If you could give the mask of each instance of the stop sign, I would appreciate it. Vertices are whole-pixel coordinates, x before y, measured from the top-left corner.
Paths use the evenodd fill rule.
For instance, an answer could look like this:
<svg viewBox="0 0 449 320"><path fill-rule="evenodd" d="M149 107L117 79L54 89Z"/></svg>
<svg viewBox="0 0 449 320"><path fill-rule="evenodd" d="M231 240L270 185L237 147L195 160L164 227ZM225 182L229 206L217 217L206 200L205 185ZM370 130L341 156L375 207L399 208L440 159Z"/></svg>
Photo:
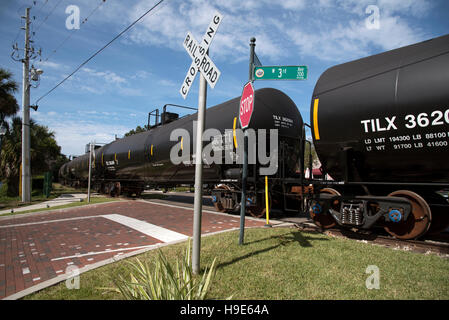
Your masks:
<svg viewBox="0 0 449 320"><path fill-rule="evenodd" d="M242 129L246 129L249 125L253 111L254 107L254 99L255 95L254 92L254 88L251 82L249 82L244 86L240 102L239 115L239 119Z"/></svg>

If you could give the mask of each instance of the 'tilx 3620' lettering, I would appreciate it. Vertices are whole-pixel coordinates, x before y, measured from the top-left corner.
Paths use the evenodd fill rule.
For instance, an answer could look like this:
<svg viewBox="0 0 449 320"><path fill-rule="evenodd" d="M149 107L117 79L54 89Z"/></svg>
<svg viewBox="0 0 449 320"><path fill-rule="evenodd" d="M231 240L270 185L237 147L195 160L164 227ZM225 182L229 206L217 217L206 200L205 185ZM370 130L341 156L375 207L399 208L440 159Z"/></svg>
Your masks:
<svg viewBox="0 0 449 320"><path fill-rule="evenodd" d="M424 128L430 126L436 126L445 125L449 124L449 108L445 111L436 110L429 113L421 113L417 115L409 114L404 117L405 127L408 129L412 129L418 127ZM373 119L361 120L360 122L363 128L365 133L376 132L388 131L393 130L398 130L397 120L397 116L393 116L391 117L377 118Z"/></svg>

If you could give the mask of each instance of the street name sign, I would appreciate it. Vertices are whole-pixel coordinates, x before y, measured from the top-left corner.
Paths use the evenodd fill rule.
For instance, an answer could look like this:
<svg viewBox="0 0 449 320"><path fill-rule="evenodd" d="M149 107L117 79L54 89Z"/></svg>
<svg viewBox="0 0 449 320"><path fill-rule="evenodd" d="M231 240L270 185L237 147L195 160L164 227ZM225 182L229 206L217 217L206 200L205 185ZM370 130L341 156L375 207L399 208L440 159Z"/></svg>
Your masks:
<svg viewBox="0 0 449 320"><path fill-rule="evenodd" d="M308 69L307 66L259 66L254 69L254 79L257 80L306 80L307 78Z"/></svg>
<svg viewBox="0 0 449 320"><path fill-rule="evenodd" d="M185 49L189 54L192 59L192 62L188 70L181 87L180 92L183 98L186 99L198 71L199 70L211 87L214 88L221 74L220 70L215 65L208 55L208 49L213 39L222 20L222 15L218 12L216 12L203 37L201 43L198 43L191 33L188 32L183 42L183 45Z"/></svg>

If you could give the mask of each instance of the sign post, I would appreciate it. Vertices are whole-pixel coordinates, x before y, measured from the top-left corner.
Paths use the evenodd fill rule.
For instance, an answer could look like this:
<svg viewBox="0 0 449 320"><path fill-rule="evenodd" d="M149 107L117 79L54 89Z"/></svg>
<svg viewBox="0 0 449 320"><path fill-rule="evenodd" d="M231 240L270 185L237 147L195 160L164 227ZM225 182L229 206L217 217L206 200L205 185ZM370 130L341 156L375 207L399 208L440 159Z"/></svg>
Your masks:
<svg viewBox="0 0 449 320"><path fill-rule="evenodd" d="M90 203L91 197L91 179L92 165L92 161L93 145L91 141L89 144L89 162L88 179L88 193L87 202Z"/></svg>
<svg viewBox="0 0 449 320"><path fill-rule="evenodd" d="M202 179L202 136L205 124L205 116L207 93L207 82L213 89L221 74L219 70L215 65L208 55L208 50L211 43L222 20L222 15L216 12L200 44L198 43L189 31L184 39L183 46L192 58L192 62L183 81L180 91L181 96L185 99L199 70L201 74L200 79L198 106L197 131L196 144L195 167L195 179L194 210L193 237L192 264L193 274L198 274L200 269L201 224L202 206L202 190L203 186Z"/></svg>
<svg viewBox="0 0 449 320"><path fill-rule="evenodd" d="M241 126L244 131L244 150L242 174L242 191L241 195L240 218L240 226L239 245L243 245L244 241L245 216L246 210L246 189L248 170L248 138L246 129L249 125L254 107L255 95L254 88L252 84L253 78L255 47L255 43L256 39L253 37L250 41L250 50L249 73L249 82L244 86L240 102L239 115L239 119Z"/></svg>

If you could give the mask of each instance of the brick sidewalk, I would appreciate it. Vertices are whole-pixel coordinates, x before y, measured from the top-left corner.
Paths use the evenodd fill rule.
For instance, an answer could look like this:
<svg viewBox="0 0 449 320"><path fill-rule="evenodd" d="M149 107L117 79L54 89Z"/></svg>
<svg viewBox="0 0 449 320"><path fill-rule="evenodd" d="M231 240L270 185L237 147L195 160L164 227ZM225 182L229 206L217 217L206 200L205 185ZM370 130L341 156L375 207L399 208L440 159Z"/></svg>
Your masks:
<svg viewBox="0 0 449 320"><path fill-rule="evenodd" d="M40 213L7 217L0 219L0 299L16 294L25 289L39 285L43 286L59 277L59 281L63 280L67 267L73 265L83 270L104 264L112 258L128 255L144 250L148 250L165 242L157 238L157 233L153 234L153 228L174 234L180 240L186 236L192 237L193 223L193 209L165 205L140 201L121 201L62 210L57 212ZM214 213L203 210L202 221L202 235L239 227L239 217ZM150 232L139 231L134 227L111 220L113 216L122 217L124 221L130 220L136 221ZM263 226L265 222L246 218L246 227Z"/></svg>

